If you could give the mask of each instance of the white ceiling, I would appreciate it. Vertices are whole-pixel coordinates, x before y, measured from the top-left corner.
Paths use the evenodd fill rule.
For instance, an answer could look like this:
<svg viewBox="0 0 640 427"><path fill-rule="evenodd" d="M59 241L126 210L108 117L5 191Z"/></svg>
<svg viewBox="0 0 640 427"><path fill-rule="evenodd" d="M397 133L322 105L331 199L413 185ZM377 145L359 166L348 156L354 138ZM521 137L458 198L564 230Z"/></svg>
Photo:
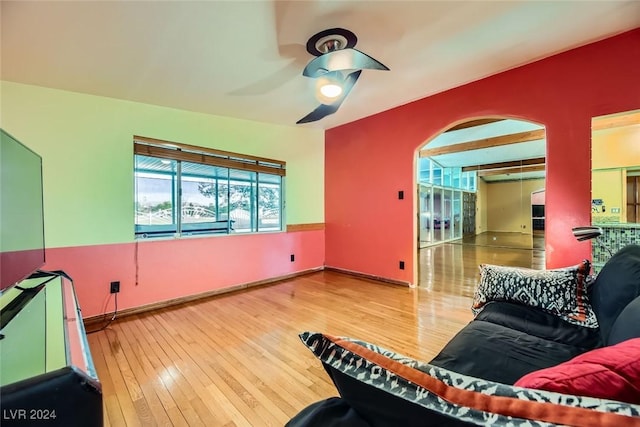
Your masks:
<svg viewBox="0 0 640 427"><path fill-rule="evenodd" d="M546 138L487 148L475 149L466 149L456 152L432 156L430 158L441 166L446 167L475 167L503 162L519 161L546 157ZM490 123L443 132L427 143L423 148L429 149L445 147L456 144L462 144L485 140L501 136L510 135L531 131L544 130L544 127L538 124L519 120L507 119ZM542 179L546 177L546 170L514 172L512 166L504 173L487 175L480 178L487 182L509 181L529 179ZM479 167L483 170L491 170L491 167Z"/></svg>
<svg viewBox="0 0 640 427"><path fill-rule="evenodd" d="M359 40L355 47L384 63L391 71L366 70L336 114L303 126L327 129L466 83L640 26L640 1L341 1L4 1L0 2L1 34L1 78L5 80L219 115L290 126L316 107L313 80L302 76L302 69L313 58L304 48L309 37L320 31L341 26L354 32ZM433 159L445 166L466 166L546 156L544 139L506 146L438 156ZM429 143L429 148L524 131L529 124L509 120L446 133ZM545 177L544 171L485 177L487 181Z"/></svg>
<svg viewBox="0 0 640 427"><path fill-rule="evenodd" d="M295 126L295 122L318 105L313 95L312 81L300 73L311 57L304 48L308 37L326 28L343 27L355 32L359 40L355 47L386 64L392 71L365 70L338 113L304 127L330 128L569 49L640 26L640 1L321 1L1 1L1 78L5 80L130 100L231 117Z"/></svg>
<svg viewBox="0 0 640 427"><path fill-rule="evenodd" d="M531 141L511 144L506 146L500 146L475 150L468 150L442 155L433 156L432 159L445 167L457 167L474 166L480 164L489 164L499 162L514 161L544 157L546 153L546 139L540 139ZM508 119L487 124L444 132L424 146L430 149L471 142L499 136L544 129L544 127L535 123L518 120Z"/></svg>

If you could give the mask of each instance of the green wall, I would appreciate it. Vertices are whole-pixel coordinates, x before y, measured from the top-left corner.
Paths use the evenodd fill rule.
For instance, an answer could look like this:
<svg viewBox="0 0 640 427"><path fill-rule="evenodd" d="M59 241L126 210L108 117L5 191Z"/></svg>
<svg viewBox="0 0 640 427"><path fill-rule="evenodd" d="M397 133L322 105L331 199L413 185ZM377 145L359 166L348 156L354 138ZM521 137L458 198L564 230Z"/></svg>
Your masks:
<svg viewBox="0 0 640 427"><path fill-rule="evenodd" d="M60 247L132 242L134 226L133 136L138 135L287 161L286 194L286 223L293 224L324 222L324 130L275 125L197 113L145 104L2 81L0 85L0 126L43 157L45 226L46 247Z"/></svg>

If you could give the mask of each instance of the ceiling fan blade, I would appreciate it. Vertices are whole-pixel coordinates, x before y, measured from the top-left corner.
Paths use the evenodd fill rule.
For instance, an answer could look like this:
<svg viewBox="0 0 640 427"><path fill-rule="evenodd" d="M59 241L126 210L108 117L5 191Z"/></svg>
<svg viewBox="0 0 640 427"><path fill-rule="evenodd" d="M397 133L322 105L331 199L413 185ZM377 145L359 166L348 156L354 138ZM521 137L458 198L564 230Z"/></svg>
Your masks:
<svg viewBox="0 0 640 427"><path fill-rule="evenodd" d="M328 72L352 69L366 69L389 70L389 68L375 59L362 52L352 48L346 48L326 53L315 58L309 62L302 72L304 76L313 78L318 77Z"/></svg>
<svg viewBox="0 0 640 427"><path fill-rule="evenodd" d="M339 106L340 105L332 104L328 105L326 104L322 104L319 106L310 113L302 118L295 123L298 124L302 124L317 121L323 118L336 112Z"/></svg>
<svg viewBox="0 0 640 427"><path fill-rule="evenodd" d="M342 103L353 87L362 73L362 70L358 70L349 74L345 79L345 81L343 89L343 93L338 105L338 106Z"/></svg>
<svg viewBox="0 0 640 427"><path fill-rule="evenodd" d="M295 123L297 124L302 124L317 121L336 112L340 106L344 101L346 97L353 87L361 74L362 70L358 70L348 75L345 79L343 89L343 93L337 101L331 104L322 104L315 109L310 113Z"/></svg>

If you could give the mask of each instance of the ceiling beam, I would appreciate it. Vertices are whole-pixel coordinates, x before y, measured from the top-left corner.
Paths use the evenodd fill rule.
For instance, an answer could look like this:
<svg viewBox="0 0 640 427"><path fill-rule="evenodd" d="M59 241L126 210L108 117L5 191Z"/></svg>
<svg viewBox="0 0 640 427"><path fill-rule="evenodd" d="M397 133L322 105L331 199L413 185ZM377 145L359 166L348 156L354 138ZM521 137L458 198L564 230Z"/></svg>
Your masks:
<svg viewBox="0 0 640 427"><path fill-rule="evenodd" d="M471 166L462 167L462 172L475 171L487 170L492 169L501 169L513 167L526 166L534 165L545 164L545 157L541 157L539 158L527 159L519 161L512 161Z"/></svg>
<svg viewBox="0 0 640 427"><path fill-rule="evenodd" d="M613 128L633 125L640 124L640 111L626 114L602 117L592 119L592 130L601 130Z"/></svg>
<svg viewBox="0 0 640 427"><path fill-rule="evenodd" d="M512 168L498 169L479 171L478 174L479 177L488 176L501 175L512 174L516 174L528 172L545 171L545 165L530 165L532 166L514 167Z"/></svg>
<svg viewBox="0 0 640 427"><path fill-rule="evenodd" d="M439 155L482 149L518 143L544 139L545 137L545 129L538 129L540 130L529 131L499 136L472 141L435 148L427 148L420 150L420 157L431 157Z"/></svg>
<svg viewBox="0 0 640 427"><path fill-rule="evenodd" d="M468 128L492 123L504 120L505 119L495 119L486 118L484 119L478 119L465 122L461 123L450 128L444 132L448 132Z"/></svg>

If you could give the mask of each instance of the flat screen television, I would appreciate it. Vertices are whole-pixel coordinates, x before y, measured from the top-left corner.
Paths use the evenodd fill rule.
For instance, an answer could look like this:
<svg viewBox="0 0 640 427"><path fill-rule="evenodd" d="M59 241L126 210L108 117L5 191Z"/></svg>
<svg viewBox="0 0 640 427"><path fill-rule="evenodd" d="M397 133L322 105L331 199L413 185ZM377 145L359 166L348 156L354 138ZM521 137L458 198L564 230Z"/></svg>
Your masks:
<svg viewBox="0 0 640 427"><path fill-rule="evenodd" d="M45 261L42 170L42 158L5 131L0 128L0 293L27 277L44 265Z"/></svg>
<svg viewBox="0 0 640 427"><path fill-rule="evenodd" d="M541 218L545 217L545 205L532 205L532 217L537 218Z"/></svg>

